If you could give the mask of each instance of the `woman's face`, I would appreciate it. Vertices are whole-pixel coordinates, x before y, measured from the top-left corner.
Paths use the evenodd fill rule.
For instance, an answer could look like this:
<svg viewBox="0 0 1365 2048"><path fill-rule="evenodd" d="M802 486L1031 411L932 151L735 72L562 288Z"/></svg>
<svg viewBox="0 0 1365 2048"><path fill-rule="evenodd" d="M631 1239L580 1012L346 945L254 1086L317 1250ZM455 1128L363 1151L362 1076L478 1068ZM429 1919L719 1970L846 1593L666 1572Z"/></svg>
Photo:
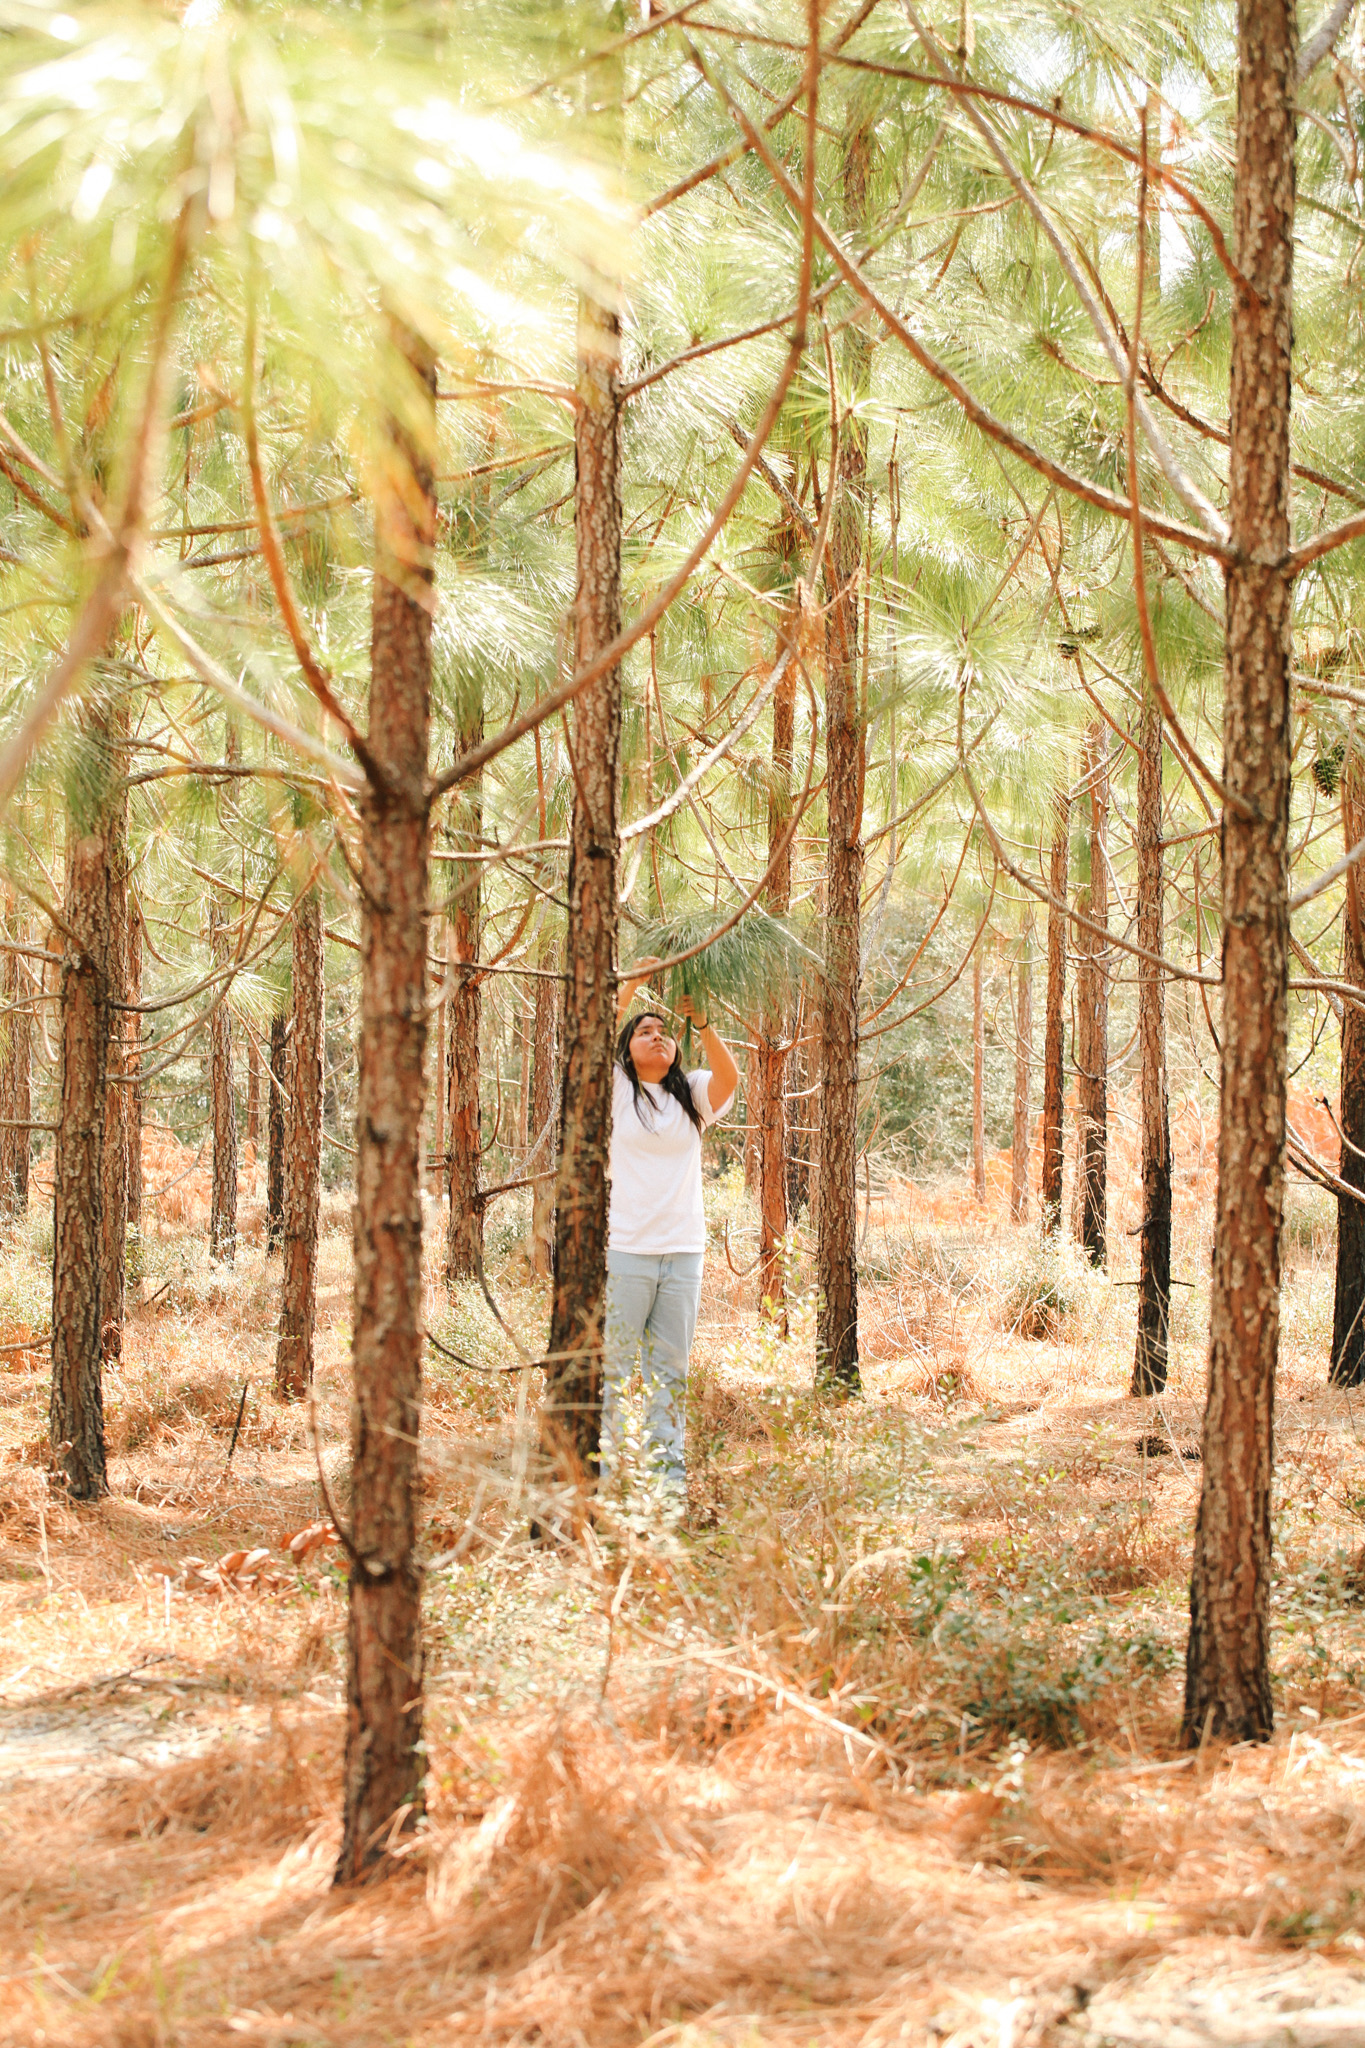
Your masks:
<svg viewBox="0 0 1365 2048"><path fill-rule="evenodd" d="M642 1082L656 1083L661 1081L672 1065L677 1052L677 1044L659 1019L648 1015L639 1022L632 1034L630 1042L630 1056L637 1075Z"/></svg>

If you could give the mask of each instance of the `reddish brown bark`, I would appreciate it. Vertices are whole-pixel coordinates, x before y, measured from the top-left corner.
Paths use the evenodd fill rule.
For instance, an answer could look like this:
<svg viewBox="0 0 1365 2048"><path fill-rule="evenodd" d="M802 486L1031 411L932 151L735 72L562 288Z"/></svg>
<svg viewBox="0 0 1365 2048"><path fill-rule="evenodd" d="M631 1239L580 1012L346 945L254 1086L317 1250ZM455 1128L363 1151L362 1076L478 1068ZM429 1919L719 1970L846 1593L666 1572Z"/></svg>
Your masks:
<svg viewBox="0 0 1365 2048"><path fill-rule="evenodd" d="M827 902L821 1024L820 1176L817 1227L817 1380L845 1395L859 1392L857 1265L858 1018L861 974L862 811L865 732L861 696L859 615L865 530L867 426L857 403L870 387L871 344L867 328L860 322L845 330L844 375L855 402L841 419L836 502L830 529L829 582L832 592L826 639ZM843 175L844 226L856 233L866 218L872 131L862 120L848 132Z"/></svg>
<svg viewBox="0 0 1365 2048"><path fill-rule="evenodd" d="M245 1134L246 1142L258 1150L260 1135L260 1105L261 1065L258 1041L254 1030L248 1028L246 1033L247 1047L246 1129Z"/></svg>
<svg viewBox="0 0 1365 2048"><path fill-rule="evenodd" d="M237 1186L237 1135L233 1080L233 1056L230 1013L225 990L219 989L209 1025L209 1087L212 1128L212 1174L209 1243L211 1257L229 1264L235 1262ZM227 967L229 952L225 921L216 896L210 902L209 923L211 950L215 968Z"/></svg>
<svg viewBox="0 0 1365 2048"><path fill-rule="evenodd" d="M125 1087L128 1105L127 1118L128 1171L127 1224L129 1234L141 1234L143 1219L144 1182L142 1152L143 1113L142 1056L142 1016L134 1009L128 1018L128 1036L124 1051L125 1071L130 1077ZM133 1005L141 1003L143 976L143 930L141 909L135 898L130 897L128 924L128 1001Z"/></svg>
<svg viewBox="0 0 1365 2048"><path fill-rule="evenodd" d="M283 1216L283 1265L280 1321L275 1364L275 1392L284 1399L305 1397L313 1376L322 1138L323 940L321 905L317 887L310 889L295 911L292 948L293 1024L288 1103Z"/></svg>
<svg viewBox="0 0 1365 2048"><path fill-rule="evenodd" d="M49 1428L54 1457L74 1498L92 1499L108 1490L102 1392L103 1213L108 1049L110 1028L110 951L116 866L110 817L118 771L105 715L96 711L87 726L91 758L89 782L73 800L68 824L64 916L66 929L60 988L62 1060L54 1165L54 1219L52 1361Z"/></svg>
<svg viewBox="0 0 1365 2048"><path fill-rule="evenodd" d="M1032 1059L1032 965L1033 919L1030 911L1025 926L1017 966L1015 1017L1016 1044L1011 1162L1011 1219L1017 1223L1025 1220L1028 1212L1028 1197L1031 1129L1030 1120L1030 1090Z"/></svg>
<svg viewBox="0 0 1365 2048"><path fill-rule="evenodd" d="M284 1154L287 1096L288 1054L288 1018L282 1009L272 1015L268 1066L269 1088L267 1115L268 1152L267 1167L267 1208L266 1251L268 1255L280 1247L284 1226Z"/></svg>
<svg viewBox="0 0 1365 2048"><path fill-rule="evenodd" d="M1106 1261L1107 1185L1107 1074L1108 972L1105 942L1100 933L1078 922L1076 935L1077 975L1078 1152L1077 1156L1078 1238L1093 1264L1102 1266ZM1090 814L1089 881L1077 898L1077 909L1095 926L1107 926L1108 889L1105 850L1108 797L1108 771L1103 727L1096 721L1086 732L1085 762Z"/></svg>
<svg viewBox="0 0 1365 2048"><path fill-rule="evenodd" d="M1054 1235L1060 1231L1062 1221L1065 1111L1065 999L1068 938L1067 908L1070 801L1064 788L1059 788L1054 798L1049 874L1050 895L1047 922L1047 976L1045 1012L1040 1205L1044 1230Z"/></svg>
<svg viewBox="0 0 1365 2048"><path fill-rule="evenodd" d="M973 956L972 992L973 998L972 1164L973 1194L978 1204L984 1204L986 1196L984 1086L985 1040L982 949L979 941Z"/></svg>
<svg viewBox="0 0 1365 2048"><path fill-rule="evenodd" d="M422 1230L419 1147L425 1092L429 741L436 507L432 460L435 435L435 364L408 341L416 375L407 424L390 426L390 462L376 489L368 746L384 777L362 794L362 968L354 1248L351 1570L349 1574L343 1836L335 1881L355 1882L385 1864L389 1841L413 1827L423 1811L421 1568L415 1553L421 1387ZM409 437L420 421L420 445Z"/></svg>
<svg viewBox="0 0 1365 2048"><path fill-rule="evenodd" d="M553 944L547 939L540 949L538 962L541 972L535 980L531 1122L531 1147L527 1171L536 1177L532 1192L532 1259L536 1273L547 1278L552 1270L554 1238L554 1179L543 1177L552 1173L558 1149L556 1124L557 1092L558 982L552 976Z"/></svg>
<svg viewBox="0 0 1365 2048"><path fill-rule="evenodd" d="M1329 1379L1334 1386L1358 1386L1365 1380L1365 1201L1340 1193L1337 1199L1337 1245L1334 1290L1334 1312ZM1344 1003L1341 1030L1339 1117L1342 1136L1339 1178L1365 1195L1365 1009L1350 1001ZM1365 910L1358 866L1347 872L1342 978L1365 993ZM1365 777L1354 748L1347 760L1341 783L1343 834L1347 850L1365 837Z"/></svg>
<svg viewBox="0 0 1365 2048"><path fill-rule="evenodd" d="M29 971L21 954L6 952L0 962L0 1120L0 1217L19 1221L27 1215L31 1133L26 1127L32 1115L31 1067L32 985ZM24 921L16 915L14 897L9 895L5 931L16 943L24 943Z"/></svg>
<svg viewBox="0 0 1365 2048"><path fill-rule="evenodd" d="M105 1362L121 1359L126 1298L131 1090L123 1077L131 1071L128 1055L131 1037L141 1021L124 1009L129 993L128 827L127 764L128 707L125 702L111 708L104 723L109 751L110 787L102 818L102 836L109 868L106 885L108 926L105 945L103 986L109 1017L106 1057L105 1130L102 1152L101 1263L101 1344Z"/></svg>
<svg viewBox="0 0 1365 2048"><path fill-rule="evenodd" d="M1218 1193L1210 1306L1209 1384L1202 1436L1202 1489L1195 1534L1184 1721L1185 1738L1269 1739L1273 1718L1268 1646L1275 1370L1277 1359L1287 1077L1288 841L1291 754L1290 697L1292 575L1284 565L1290 540L1291 297L1295 186L1296 10L1291 0L1242 0L1239 9L1237 147L1233 186L1233 255L1251 290L1232 295L1228 517L1232 558L1226 566L1222 916L1222 1032Z"/></svg>
<svg viewBox="0 0 1365 2048"><path fill-rule="evenodd" d="M601 1364L608 1214L608 1165L616 1002L618 775L621 727L620 670L614 666L583 691L573 708L574 789L567 885L567 972L562 1018L562 1072L559 1169L556 1186L554 1281L542 1421L542 1454L560 1482L581 1490L595 1473L601 1422ZM616 311L585 295L579 303L576 522L575 660L583 665L615 639L620 626L621 468L619 381L620 321Z"/></svg>
<svg viewBox="0 0 1365 2048"><path fill-rule="evenodd" d="M1172 1221L1172 1171L1166 1067L1164 983L1159 969L1145 959L1137 965L1142 1118L1142 1201L1136 1341L1131 1391L1135 1397L1159 1393L1167 1385ZM1149 687L1144 693L1139 763L1136 844L1138 859L1137 896L1137 939L1146 952L1161 956L1164 938L1162 796L1163 727L1159 707Z"/></svg>

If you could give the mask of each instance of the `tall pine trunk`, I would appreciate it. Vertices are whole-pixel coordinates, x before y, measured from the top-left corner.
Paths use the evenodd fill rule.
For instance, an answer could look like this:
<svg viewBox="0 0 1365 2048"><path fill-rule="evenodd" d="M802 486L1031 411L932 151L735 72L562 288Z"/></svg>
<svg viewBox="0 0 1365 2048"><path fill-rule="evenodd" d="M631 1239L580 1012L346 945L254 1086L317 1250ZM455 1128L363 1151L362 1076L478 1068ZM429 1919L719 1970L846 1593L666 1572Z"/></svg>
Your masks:
<svg viewBox="0 0 1365 2048"><path fill-rule="evenodd" d="M1028 1212L1030 1141L1030 1089L1032 1058L1032 955L1033 921L1031 911L1027 916L1018 962L1016 1011L1016 1042L1011 1170L1011 1219L1017 1223L1025 1220Z"/></svg>
<svg viewBox="0 0 1365 2048"><path fill-rule="evenodd" d="M313 1378L322 1140L323 933L320 896L316 883L296 908L292 941L293 1017L283 1215L283 1265L280 1320L275 1366L275 1392L282 1398L304 1398Z"/></svg>
<svg viewBox="0 0 1365 2048"><path fill-rule="evenodd" d="M287 1101L288 1049L288 1018L282 1008L275 1011L271 1020L268 1063L266 1256L280 1247L284 1228L284 1155Z"/></svg>
<svg viewBox="0 0 1365 2048"><path fill-rule="evenodd" d="M1078 1237L1093 1265L1103 1265L1106 1258L1107 1163L1107 1060L1108 986L1105 942L1099 932L1078 924L1077 933L1078 1196ZM1105 846L1107 811L1107 759L1103 727L1096 722L1087 729L1085 759L1090 811L1089 881L1079 894L1077 907L1095 926L1106 927L1108 898Z"/></svg>
<svg viewBox="0 0 1365 2048"><path fill-rule="evenodd" d="M7 951L0 962L0 998L4 1013L0 1021L0 1151L0 1216L15 1222L27 1215L31 1132L27 1127L32 1115L31 1060L31 979L21 953ZM6 934L17 944L23 944L24 922L16 915L13 895L7 897Z"/></svg>
<svg viewBox="0 0 1365 2048"><path fill-rule="evenodd" d="M485 1205L479 1197L482 1142L480 1043L482 996L477 967L480 934L481 864L473 860L456 868L460 884L450 915L453 960L448 1007L448 1175L449 1207L446 1267L447 1283L476 1278L482 1263ZM452 835L457 846L477 851L482 833L482 778L476 777L455 795ZM484 736L481 692L476 702L463 708L456 747L464 753Z"/></svg>
<svg viewBox="0 0 1365 2048"><path fill-rule="evenodd" d="M219 986L210 1022L209 1086L212 1133L212 1176L209 1245L212 1258L231 1264L236 1259L237 1135L234 1094L231 1022L226 990ZM212 957L216 968L228 965L229 951L223 913L216 896L210 902L209 921Z"/></svg>
<svg viewBox="0 0 1365 2048"><path fill-rule="evenodd" d="M1164 985L1160 968L1141 958L1137 966L1142 1125L1142 1217L1140 1229L1137 1330L1131 1393L1139 1397L1161 1392L1167 1381L1172 1239L1172 1166L1167 1085ZM1138 943L1148 954L1162 955L1164 936L1162 821L1163 726L1159 706L1149 686L1144 691L1140 745L1136 830Z"/></svg>
<svg viewBox="0 0 1365 2048"><path fill-rule="evenodd" d="M1330 1382L1340 1386L1356 1386L1365 1381L1365 1008L1365 926L1358 866L1347 870L1342 979L1361 991L1361 1002L1345 1001L1341 1029L1339 1119L1342 1136L1339 1179L1362 1192L1362 1200L1340 1192L1337 1198L1337 1242ZM1347 850L1365 836L1365 775L1353 746L1342 773L1341 790L1344 841Z"/></svg>
<svg viewBox="0 0 1365 2048"><path fill-rule="evenodd" d="M984 1204L986 1196L984 1085L985 1041L982 947L979 940L973 955L972 991L973 999L972 1042L973 1046L972 1113L972 1167L973 1195L978 1204Z"/></svg>
<svg viewBox="0 0 1365 2048"><path fill-rule="evenodd" d="M435 1190L439 1221L442 1193L448 1178L446 1134L447 1065L446 1050L447 1043L449 955L444 918L438 920L438 940L435 957L441 962L440 997L434 1008L435 1038L432 1062L432 1126L431 1151L435 1166Z"/></svg>
<svg viewBox="0 0 1365 2048"><path fill-rule="evenodd" d="M554 1238L554 1182L552 1177L558 1148L556 1134L558 983L552 976L553 942L547 937L539 948L538 963L541 970L535 981L531 1121L531 1150L527 1171L535 1177L532 1193L532 1257L535 1272L547 1278L552 1270Z"/></svg>
<svg viewBox="0 0 1365 2048"><path fill-rule="evenodd" d="M254 1030L247 1028L247 1049L246 1128L245 1135L246 1142L252 1146L254 1154L259 1151L261 1066L258 1040Z"/></svg>
<svg viewBox="0 0 1365 2048"><path fill-rule="evenodd" d="M758 1125L758 1190L760 1214L759 1311L775 1320L785 1337L787 1326L783 1257L789 1225L786 1093L786 1072L790 1048L786 989L780 985L764 992L754 1058L755 1089L751 1113ZM767 907L775 917L785 917L790 908L792 880L792 843L782 844L790 825L797 661L792 657L774 694L771 769L768 805L768 849L770 862L776 861L767 889ZM782 660L797 625L793 618L777 642L777 660Z"/></svg>
<svg viewBox="0 0 1365 2048"><path fill-rule="evenodd" d="M409 1831L423 1812L421 1569L415 1550L421 1393L422 1214L419 1147L423 1111L429 834L428 781L435 532L435 373L432 361L409 336L405 343L415 374L407 422L390 424L389 466L377 483L368 744L382 771L383 784L368 783L362 798L362 954L354 1254L352 1453L352 1567L349 1573L343 1834L335 1881L354 1882L384 1862L392 1836Z"/></svg>
<svg viewBox="0 0 1365 2048"><path fill-rule="evenodd" d="M556 1189L554 1283L542 1419L542 1452L559 1480L582 1488L595 1473L601 1420L601 1370L608 1217L608 1161L615 1031L618 825L617 790L621 727L620 670L613 666L582 692L574 707L572 751L574 779L567 889L567 975L564 995L560 1155ZM620 322L616 311L586 295L580 299L578 326L575 660L581 667L611 643L619 631L622 512L619 380Z"/></svg>
<svg viewBox="0 0 1365 2048"><path fill-rule="evenodd" d="M829 480L836 497L829 542L829 581L832 591L826 634L827 901L823 986L817 1270L819 1293L816 1340L817 1381L834 1392L859 1392L856 1194L861 936L863 749L859 617L865 531L867 425L858 407L870 388L871 344L867 328L859 321L845 330L843 371L853 402L841 421L838 476ZM859 233L865 220L873 129L861 114L847 132L843 174L844 226Z"/></svg>
<svg viewBox="0 0 1365 2048"><path fill-rule="evenodd" d="M1049 871L1050 897L1047 922L1047 975L1045 1015L1040 1206L1044 1231L1056 1235L1062 1225L1065 1109L1065 1003L1068 938L1067 908L1070 801L1064 786L1055 792Z"/></svg>
<svg viewBox="0 0 1365 2048"><path fill-rule="evenodd" d="M1233 255L1252 290L1232 296L1228 514L1232 557L1226 567L1222 912L1222 1034L1218 1192L1210 1308L1209 1384L1202 1436L1202 1490L1195 1532L1184 1720L1185 1740L1197 1744L1207 1732L1234 1740L1269 1738L1273 1720L1268 1644L1275 1369L1277 1362L1287 1076L1288 846L1291 752L1290 695L1292 576L1284 565L1290 541L1291 298L1295 185L1296 11L1292 0L1241 0L1239 11L1237 148L1233 187Z"/></svg>
<svg viewBox="0 0 1365 2048"><path fill-rule="evenodd" d="M111 784L105 811L103 839L110 871L107 880L108 925L104 985L109 1018L106 1058L105 1131L102 1153L101 1256L101 1349L105 1363L122 1357L126 1296L131 1089L124 1077L132 1071L128 1055L131 1030L140 1028L140 1019L125 1009L129 992L129 874L127 768L128 707L125 701L111 708L107 723Z"/></svg>
<svg viewBox="0 0 1365 2048"><path fill-rule="evenodd" d="M117 858L118 761L106 712L97 709L87 716L90 774L71 798L67 835L64 913L66 933L60 985L61 1073L54 1164L54 1237L52 1307L52 1374L48 1428L54 1455L74 1499L93 1499L108 1490L102 1391L102 1313L105 1264L103 1218L112 944Z"/></svg>
<svg viewBox="0 0 1365 2048"><path fill-rule="evenodd" d="M142 1078L142 1017L135 1007L128 1016L129 1032L125 1053L127 1112L126 1131L128 1158L127 1230L136 1240L142 1233L144 1207L144 1181L142 1147L144 1102ZM128 922L127 983L129 1004L135 1006L142 1001L143 969L143 929L141 908L135 897L130 894Z"/></svg>

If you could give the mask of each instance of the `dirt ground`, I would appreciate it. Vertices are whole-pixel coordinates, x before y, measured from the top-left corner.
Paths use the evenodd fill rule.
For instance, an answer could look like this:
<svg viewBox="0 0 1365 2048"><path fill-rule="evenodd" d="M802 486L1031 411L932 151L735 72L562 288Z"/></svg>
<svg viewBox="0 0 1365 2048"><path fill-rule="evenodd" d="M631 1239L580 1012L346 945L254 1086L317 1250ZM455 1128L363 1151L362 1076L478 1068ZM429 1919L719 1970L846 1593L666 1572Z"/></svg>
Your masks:
<svg viewBox="0 0 1365 2048"><path fill-rule="evenodd" d="M1165 1400L1130 1401L1136 1189L1117 1171L1111 1274L1097 1277L1003 1220L999 1165L986 1211L951 1190L874 1187L863 1247L864 1398L833 1409L812 1400L812 1306L797 1256L790 1341L759 1329L751 1303L752 1215L733 1181L707 1192L715 1229L690 1420L691 1506L671 1532L637 1499L572 1555L531 1550L524 1536L535 1387L476 1291L451 1301L429 1280L427 1326L482 1375L432 1354L425 1418L430 1812L402 1877L355 1895L328 1888L338 1839L344 1580L331 1546L281 1547L321 1517L317 1458L344 1510L349 1306L345 1206L329 1197L322 1264L316 1425L269 1394L278 1280L246 1182L246 1241L232 1273L209 1267L192 1201L148 1231L139 1306L107 1389L112 1495L92 1509L65 1506L44 1476L45 1374L45 1222L37 1195L28 1227L0 1261L0 2041L76 2048L227 2044L753 2044L1068 2044L1365 2044L1365 1620L1353 1577L1365 1507L1365 1415L1324 1385L1332 1270L1331 1208L1298 1191L1287 1235L1275 1594L1278 1735L1270 1746L1178 1748L1188 1553L1197 1495L1212 1159L1181 1124L1175 1367ZM534 1345L542 1313L510 1211L489 1238L502 1312Z"/></svg>

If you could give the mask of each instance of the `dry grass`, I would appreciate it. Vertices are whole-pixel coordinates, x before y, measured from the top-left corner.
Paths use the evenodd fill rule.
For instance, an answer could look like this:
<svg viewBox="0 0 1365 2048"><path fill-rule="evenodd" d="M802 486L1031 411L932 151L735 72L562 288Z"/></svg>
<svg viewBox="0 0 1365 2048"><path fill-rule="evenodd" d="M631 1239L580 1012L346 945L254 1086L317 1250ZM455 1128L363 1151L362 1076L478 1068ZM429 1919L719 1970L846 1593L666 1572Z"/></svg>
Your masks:
<svg viewBox="0 0 1365 2048"><path fill-rule="evenodd" d="M1365 2039L1365 1617L1349 1570L1365 1508L1365 1457L1350 1399L1324 1389L1332 1251L1313 1200L1296 1195L1290 1229L1279 1438L1276 1742L1189 1757L1177 1749L1185 1576L1200 1468L1180 1453L1197 1445L1213 1142L1189 1110L1177 1115L1179 1304L1172 1385L1161 1403L1129 1401L1135 1189L1121 1141L1110 1217L1117 1265L1107 1281L1068 1266L1066 1311L1032 1340L1008 1303L1038 1264L1029 1234L1006 1223L999 1161L992 1204L883 1181L867 1224L861 1313L867 1399L836 1409L813 1402L810 1302L784 1345L752 1323L749 1283L711 1257L694 1391L691 1525L674 1537L627 1513L573 1554L527 1548L519 1379L432 1370L424 1425L431 1814L403 1877L358 1896L329 1891L338 1827L344 1580L326 1547L297 1562L279 1546L320 1511L307 1417L269 1395L277 1270L249 1243L230 1277L207 1267L194 1191L148 1235L146 1293L109 1391L114 1494L93 1510L63 1505L39 1461L47 1388L28 1354L0 1376L0 2041L98 2048L215 2044L711 2044L1054 2044ZM348 1274L339 1203L323 1247L317 1415L323 1458L343 1500ZM511 1351L475 1292L447 1302L431 1279L423 1313L458 1351L503 1366ZM29 1237L0 1258L0 1309L36 1332L37 1208ZM514 1213L496 1247L503 1308L532 1337L543 1310L516 1255ZM185 1577L185 1561L263 1547L272 1555L250 1591ZM738 1188L712 1188L740 1273L752 1257L752 1220ZM248 1406L230 1470L226 1454L244 1383Z"/></svg>

